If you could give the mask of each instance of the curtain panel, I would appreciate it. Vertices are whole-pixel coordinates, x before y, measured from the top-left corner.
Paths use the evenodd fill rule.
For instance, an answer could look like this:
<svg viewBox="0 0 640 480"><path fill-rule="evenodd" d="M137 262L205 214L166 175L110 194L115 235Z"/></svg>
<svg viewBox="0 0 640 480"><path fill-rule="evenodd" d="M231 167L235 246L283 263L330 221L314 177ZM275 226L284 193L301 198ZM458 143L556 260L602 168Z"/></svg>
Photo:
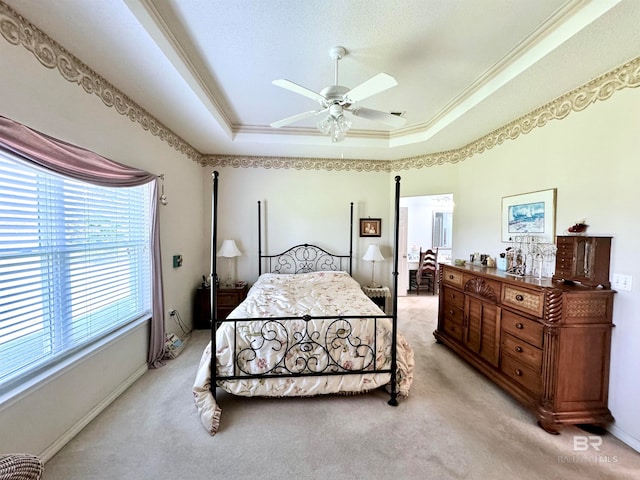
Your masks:
<svg viewBox="0 0 640 480"><path fill-rule="evenodd" d="M127 166L108 159L86 149L70 144L34 130L10 119L0 116L0 146L27 161L62 175L84 182L107 187L128 187L137 186L152 182L152 195L151 216L152 222L150 243L152 251L152 315L148 356L149 367L156 368L164 364L163 359L165 351L165 330L163 284L162 278L158 202L157 198L158 178L154 174Z"/></svg>

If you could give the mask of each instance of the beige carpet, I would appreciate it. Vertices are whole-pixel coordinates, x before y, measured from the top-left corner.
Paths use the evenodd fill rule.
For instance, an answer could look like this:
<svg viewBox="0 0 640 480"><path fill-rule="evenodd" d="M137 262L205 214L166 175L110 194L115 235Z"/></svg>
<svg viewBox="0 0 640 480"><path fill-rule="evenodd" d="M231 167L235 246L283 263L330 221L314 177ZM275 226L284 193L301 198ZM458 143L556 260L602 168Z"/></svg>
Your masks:
<svg viewBox="0 0 640 480"><path fill-rule="evenodd" d="M415 379L411 395L396 408L386 405L388 395L379 391L364 395L348 397L337 396L291 399L238 398L219 392L218 399L223 410L219 434L211 438L200 424L191 397L191 387L200 355L208 339L207 331L196 331L182 354L159 370L149 371L45 465L44 480L105 479L339 479L637 479L640 471L640 455L609 434L604 435L600 451L574 451L573 435L589 435L575 426L565 429L560 437L549 435L536 426L534 417L444 347L435 343L432 334L436 323L437 297L428 296L400 298L400 327L416 352Z"/></svg>

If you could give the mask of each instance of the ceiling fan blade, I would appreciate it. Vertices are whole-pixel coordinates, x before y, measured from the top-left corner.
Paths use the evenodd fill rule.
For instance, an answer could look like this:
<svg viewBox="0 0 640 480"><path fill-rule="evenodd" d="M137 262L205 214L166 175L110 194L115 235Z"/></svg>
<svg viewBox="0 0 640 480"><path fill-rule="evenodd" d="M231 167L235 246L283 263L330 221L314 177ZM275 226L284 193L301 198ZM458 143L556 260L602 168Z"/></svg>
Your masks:
<svg viewBox="0 0 640 480"><path fill-rule="evenodd" d="M353 104L397 85L397 81L391 76L385 73L380 73L352 89L345 94L344 98L347 103Z"/></svg>
<svg viewBox="0 0 640 480"><path fill-rule="evenodd" d="M307 88L285 79L279 79L272 82L275 85L280 87L294 92L312 99L323 105L325 98L321 95Z"/></svg>
<svg viewBox="0 0 640 480"><path fill-rule="evenodd" d="M272 123L269 125L274 128L279 128L296 122L322 113L329 109L324 109L322 110L314 110L305 112L295 115L286 118Z"/></svg>
<svg viewBox="0 0 640 480"><path fill-rule="evenodd" d="M406 118L385 112L362 107L355 107L347 110L355 116L382 123L395 128L401 128L406 122Z"/></svg>

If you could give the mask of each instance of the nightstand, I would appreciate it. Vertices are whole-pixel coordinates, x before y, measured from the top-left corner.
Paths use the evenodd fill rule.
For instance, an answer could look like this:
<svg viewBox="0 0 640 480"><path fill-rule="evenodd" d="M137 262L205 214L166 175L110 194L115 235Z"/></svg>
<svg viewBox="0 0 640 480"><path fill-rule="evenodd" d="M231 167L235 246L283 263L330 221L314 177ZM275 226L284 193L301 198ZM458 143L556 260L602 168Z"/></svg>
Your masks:
<svg viewBox="0 0 640 480"><path fill-rule="evenodd" d="M247 283L240 287L232 287L226 288L222 287L218 287L217 292L217 314L216 316L218 320L226 319L229 314L246 298L248 290Z"/></svg>
<svg viewBox="0 0 640 480"><path fill-rule="evenodd" d="M196 290L193 311L193 329L211 329L210 314L210 288L199 288Z"/></svg>
<svg viewBox="0 0 640 480"><path fill-rule="evenodd" d="M362 286L363 291L375 304L379 306L382 311L386 313L386 299L391 296L389 287L384 286L376 287L366 286Z"/></svg>
<svg viewBox="0 0 640 480"><path fill-rule="evenodd" d="M217 310L216 315L217 319L225 319L233 309L239 305L246 297L248 290L247 284L239 287L221 288L217 288ZM210 288L198 288L196 291L194 307L194 329L211 329L210 314Z"/></svg>

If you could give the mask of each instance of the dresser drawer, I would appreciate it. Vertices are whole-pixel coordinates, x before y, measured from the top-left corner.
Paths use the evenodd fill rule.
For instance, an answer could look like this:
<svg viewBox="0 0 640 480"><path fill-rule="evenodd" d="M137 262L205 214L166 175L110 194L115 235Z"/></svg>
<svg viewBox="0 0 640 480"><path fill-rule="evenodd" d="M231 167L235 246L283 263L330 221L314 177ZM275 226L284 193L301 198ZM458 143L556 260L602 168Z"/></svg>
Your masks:
<svg viewBox="0 0 640 480"><path fill-rule="evenodd" d="M562 266L565 268L569 268L573 263L573 257L569 255L564 255L566 256L557 256L556 259L556 265Z"/></svg>
<svg viewBox="0 0 640 480"><path fill-rule="evenodd" d="M442 281L443 279L443 283L452 285L462 289L463 281L463 276L462 272L451 269L444 267Z"/></svg>
<svg viewBox="0 0 640 480"><path fill-rule="evenodd" d="M226 319L229 314L246 298L248 289L247 284L241 287L221 288L217 288L217 302L216 319Z"/></svg>
<svg viewBox="0 0 640 480"><path fill-rule="evenodd" d="M239 293L233 292L234 293L219 292L217 295L217 304L220 308L220 306L231 306L235 307L242 301L242 297Z"/></svg>
<svg viewBox="0 0 640 480"><path fill-rule="evenodd" d="M464 316L464 310L461 308L450 306L445 305L445 310L444 308L443 314L444 318L451 321L461 325L463 324Z"/></svg>
<svg viewBox="0 0 640 480"><path fill-rule="evenodd" d="M508 376L534 394L539 396L542 392L542 383L541 374L538 372L533 370L524 364L513 358L508 355L503 354L501 357L501 370Z"/></svg>
<svg viewBox="0 0 640 480"><path fill-rule="evenodd" d="M557 236L556 241L558 249L563 248L572 248L575 242L573 237L565 236Z"/></svg>
<svg viewBox="0 0 640 480"><path fill-rule="evenodd" d="M443 321L443 329L446 334L450 337L454 339L458 342L462 342L463 332L462 323L457 322L454 318L449 318L445 317Z"/></svg>
<svg viewBox="0 0 640 480"><path fill-rule="evenodd" d="M501 350L504 354L507 354L537 372L541 372L542 358L542 350L527 343L509 334L505 333L502 335Z"/></svg>
<svg viewBox="0 0 640 480"><path fill-rule="evenodd" d="M461 292L447 287L443 287L439 295L443 296L445 309L448 309L452 307L463 308L464 306L464 294Z"/></svg>
<svg viewBox="0 0 640 480"><path fill-rule="evenodd" d="M573 258L573 253L574 248L572 244L558 244L557 247L557 256L560 256L566 258Z"/></svg>
<svg viewBox="0 0 640 480"><path fill-rule="evenodd" d="M560 266L556 265L555 273L554 274L554 278L561 279L568 278L572 277L572 269L565 265Z"/></svg>
<svg viewBox="0 0 640 480"><path fill-rule="evenodd" d="M502 310L502 331L510 334L538 348L542 348L543 342L543 326L535 321L527 319L506 310Z"/></svg>
<svg viewBox="0 0 640 480"><path fill-rule="evenodd" d="M572 259L573 257L573 245L568 245L564 244L566 245L558 245L557 247L556 258L559 257L563 258Z"/></svg>
<svg viewBox="0 0 640 480"><path fill-rule="evenodd" d="M511 285L505 284L502 290L502 304L507 305L527 313L533 314L538 317L541 317L543 313L544 301L544 293L520 288Z"/></svg>

